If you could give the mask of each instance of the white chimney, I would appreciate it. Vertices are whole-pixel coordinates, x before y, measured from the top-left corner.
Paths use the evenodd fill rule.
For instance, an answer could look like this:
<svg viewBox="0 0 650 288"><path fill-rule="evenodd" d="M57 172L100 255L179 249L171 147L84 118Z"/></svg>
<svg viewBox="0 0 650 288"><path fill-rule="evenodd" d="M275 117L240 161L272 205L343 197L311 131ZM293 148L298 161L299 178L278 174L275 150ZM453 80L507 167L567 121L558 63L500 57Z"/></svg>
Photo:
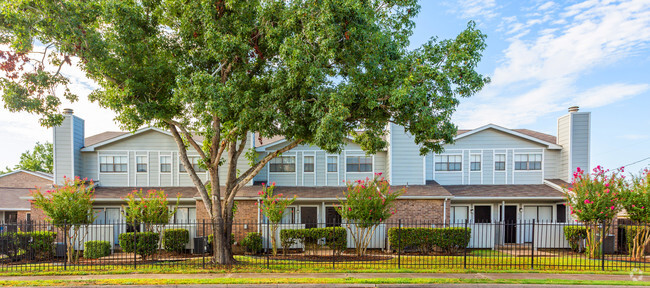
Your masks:
<svg viewBox="0 0 650 288"><path fill-rule="evenodd" d="M569 113L559 118L558 123L557 144L563 147L560 157L560 178L565 181L570 182L573 177L573 173L579 168L590 172L590 142L591 128L590 124L591 116L590 112L579 112L579 106L571 106L568 110Z"/></svg>
<svg viewBox="0 0 650 288"><path fill-rule="evenodd" d="M53 131L54 167L54 180L55 184L63 184L63 177L73 178L81 173L81 153L80 149L84 146L84 120L78 117L73 115L73 110L69 108L64 108L63 113L64 119L60 126L54 126Z"/></svg>

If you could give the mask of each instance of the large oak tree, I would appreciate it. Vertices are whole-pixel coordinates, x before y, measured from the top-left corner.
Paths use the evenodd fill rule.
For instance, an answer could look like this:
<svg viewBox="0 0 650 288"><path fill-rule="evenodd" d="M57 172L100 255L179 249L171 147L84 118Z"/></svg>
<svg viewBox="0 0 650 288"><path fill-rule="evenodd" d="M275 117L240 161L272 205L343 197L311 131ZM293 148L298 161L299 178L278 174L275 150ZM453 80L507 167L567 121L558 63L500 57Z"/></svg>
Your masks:
<svg viewBox="0 0 650 288"><path fill-rule="evenodd" d="M7 109L41 114L42 125L52 126L61 122L60 105L62 96L73 101L78 97L63 87L70 81L61 74L61 67L74 63L102 87L88 95L91 100L116 112L118 121L124 128L133 130L144 125L155 125L169 130L178 144L181 158L213 221L215 261L222 264L234 263L230 246L233 201L238 190L247 183L274 157L302 143L316 145L329 152L337 152L350 135L370 154L388 145L382 138L389 122L404 126L421 147L421 153L442 150L442 143L453 141L456 130L450 119L461 97L468 97L480 90L489 80L475 71L485 45L485 36L471 22L455 39L439 41L434 37L417 49L409 49L409 40L419 8L416 0L327 0L286 1L178 0L0 0L1 42L11 48L0 55L3 59L2 95ZM252 163L249 170L237 171L237 162L252 158L245 145L252 132L258 137L283 136L290 141L285 147ZM196 150L209 173L209 186L202 182L188 160L186 149ZM225 177L219 177L221 168L226 170Z"/></svg>

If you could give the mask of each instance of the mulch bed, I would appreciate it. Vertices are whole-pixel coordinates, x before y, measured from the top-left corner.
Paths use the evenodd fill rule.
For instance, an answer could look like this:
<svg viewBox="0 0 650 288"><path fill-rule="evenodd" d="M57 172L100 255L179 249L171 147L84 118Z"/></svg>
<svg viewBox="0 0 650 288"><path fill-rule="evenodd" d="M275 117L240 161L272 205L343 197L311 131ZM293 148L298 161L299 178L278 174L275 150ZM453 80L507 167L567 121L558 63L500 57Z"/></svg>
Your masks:
<svg viewBox="0 0 650 288"><path fill-rule="evenodd" d="M269 256L271 260L285 260L302 261L325 262L348 262L365 261L363 262L372 261L382 261L389 260L393 258L392 256L380 255L367 255L363 256L349 255L341 255L337 256L329 255L314 255L294 254L290 254L285 256L281 255L273 256Z"/></svg>

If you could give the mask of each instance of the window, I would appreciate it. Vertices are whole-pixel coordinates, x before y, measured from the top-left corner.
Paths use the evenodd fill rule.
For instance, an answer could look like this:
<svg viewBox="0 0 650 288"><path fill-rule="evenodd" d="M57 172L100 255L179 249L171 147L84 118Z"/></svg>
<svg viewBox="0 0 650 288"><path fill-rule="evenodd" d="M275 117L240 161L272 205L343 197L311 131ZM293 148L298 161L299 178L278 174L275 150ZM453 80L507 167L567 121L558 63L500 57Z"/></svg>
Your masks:
<svg viewBox="0 0 650 288"><path fill-rule="evenodd" d="M100 156L100 172L127 172L127 156Z"/></svg>
<svg viewBox="0 0 650 288"><path fill-rule="evenodd" d="M171 172L171 156L161 156L160 159L160 171L164 173L167 172Z"/></svg>
<svg viewBox="0 0 650 288"><path fill-rule="evenodd" d="M337 172L338 170L338 157L336 156L328 156L327 159L327 172Z"/></svg>
<svg viewBox="0 0 650 288"><path fill-rule="evenodd" d="M174 215L173 219L170 220L171 223L180 224L191 224L196 222L196 208L186 207L178 207Z"/></svg>
<svg viewBox="0 0 650 288"><path fill-rule="evenodd" d="M469 211L469 207L465 206L452 206L451 209L451 220L450 218L451 223L455 223L456 224L461 223L465 223L467 219L468 221Z"/></svg>
<svg viewBox="0 0 650 288"><path fill-rule="evenodd" d="M566 210L566 205L564 204L557 204L556 207L557 223L567 223Z"/></svg>
<svg viewBox="0 0 650 288"><path fill-rule="evenodd" d="M506 155L504 154L495 154L495 170L498 171L505 171L506 165Z"/></svg>
<svg viewBox="0 0 650 288"><path fill-rule="evenodd" d="M515 170L541 170L542 155L540 154L519 154L515 155Z"/></svg>
<svg viewBox="0 0 650 288"><path fill-rule="evenodd" d="M314 172L314 156L306 156L303 158L304 164L303 162L304 170L302 171L307 172Z"/></svg>
<svg viewBox="0 0 650 288"><path fill-rule="evenodd" d="M136 171L139 172L147 172L147 157L145 156L136 156Z"/></svg>
<svg viewBox="0 0 650 288"><path fill-rule="evenodd" d="M296 224L296 218L295 220L296 211L296 207L287 207L285 209L281 219L280 224ZM262 222L263 224L267 224L269 222L267 217L264 215L262 215Z"/></svg>
<svg viewBox="0 0 650 288"><path fill-rule="evenodd" d="M481 169L481 155L471 155L470 158L470 167L471 171L480 171Z"/></svg>
<svg viewBox="0 0 650 288"><path fill-rule="evenodd" d="M346 159L346 171L349 172L372 172L372 157L370 156L347 156Z"/></svg>
<svg viewBox="0 0 650 288"><path fill-rule="evenodd" d="M270 172L295 172L296 167L295 164L295 156L280 156L275 158L270 161Z"/></svg>
<svg viewBox="0 0 650 288"><path fill-rule="evenodd" d="M462 155L436 155L435 160L435 171L462 171Z"/></svg>
<svg viewBox="0 0 650 288"><path fill-rule="evenodd" d="M474 208L474 222L477 223L491 223L491 206L483 205L475 205Z"/></svg>
<svg viewBox="0 0 650 288"><path fill-rule="evenodd" d="M205 172L206 170L199 165L199 157L188 157L188 159L192 165L193 168L195 172ZM181 163L179 163L179 171L182 172L187 172L184 165Z"/></svg>

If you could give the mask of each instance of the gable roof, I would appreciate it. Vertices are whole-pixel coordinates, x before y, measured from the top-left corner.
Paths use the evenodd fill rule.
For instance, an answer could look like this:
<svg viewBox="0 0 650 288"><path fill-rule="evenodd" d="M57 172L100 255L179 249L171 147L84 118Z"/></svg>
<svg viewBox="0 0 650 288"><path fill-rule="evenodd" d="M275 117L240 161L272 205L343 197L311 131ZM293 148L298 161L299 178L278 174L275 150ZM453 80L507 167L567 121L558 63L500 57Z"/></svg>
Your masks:
<svg viewBox="0 0 650 288"><path fill-rule="evenodd" d="M18 188L0 187L0 199L3 199L0 202L0 211L27 211L31 210L31 203L20 197L25 197L30 195L30 188Z"/></svg>
<svg viewBox="0 0 650 288"><path fill-rule="evenodd" d="M489 124L475 129L469 130L464 129L462 130L459 129L457 135L454 139L458 140L488 129L492 129L515 136L534 142L544 145L548 146L549 149L561 149L563 148L556 143L556 137L551 135L527 129L510 129L506 128L493 124Z"/></svg>
<svg viewBox="0 0 650 288"><path fill-rule="evenodd" d="M448 185L442 186L453 195L455 200L472 199L478 198L499 200L504 199L546 199L561 200L565 198L564 193L555 188L548 185L540 184L542 185Z"/></svg>
<svg viewBox="0 0 650 288"><path fill-rule="evenodd" d="M154 131L165 134L171 136L170 132L154 127L147 127L138 130L132 133L126 132L106 132L85 138L85 146L81 151L94 151L95 148L103 146L117 141L143 133L149 131Z"/></svg>
<svg viewBox="0 0 650 288"><path fill-rule="evenodd" d="M39 171L32 171L20 169L18 170L17 170L0 175L0 178L3 177L19 173L25 173L42 178L48 180L52 180L54 179L53 174Z"/></svg>

